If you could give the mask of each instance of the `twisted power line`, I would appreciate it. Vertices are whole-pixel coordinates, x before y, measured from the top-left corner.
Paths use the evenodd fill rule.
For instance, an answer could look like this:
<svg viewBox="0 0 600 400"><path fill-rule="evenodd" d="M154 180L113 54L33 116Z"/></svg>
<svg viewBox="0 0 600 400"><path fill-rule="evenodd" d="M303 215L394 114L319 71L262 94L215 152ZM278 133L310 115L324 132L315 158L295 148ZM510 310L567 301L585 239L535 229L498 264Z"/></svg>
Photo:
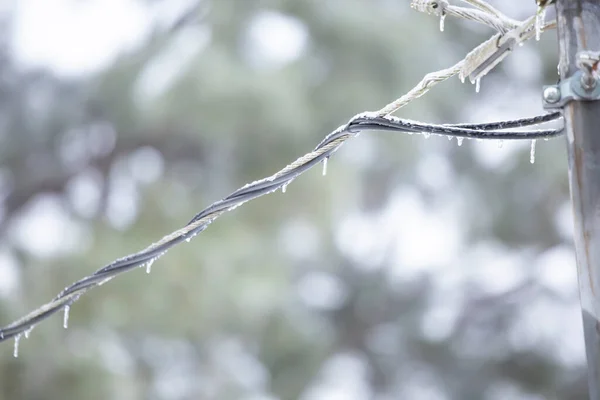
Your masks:
<svg viewBox="0 0 600 400"><path fill-rule="evenodd" d="M184 241L188 241L196 235L206 229L210 223L223 214L236 208L248 201L284 187L300 175L320 162L325 162L346 141L361 131L372 130L382 130L409 133L437 134L476 139L531 139L543 137L553 137L561 134L562 129L556 129L529 131L503 131L507 129L525 127L555 120L562 116L557 112L551 114L518 120L479 124L464 124L444 125L430 124L387 116L379 116L373 113L359 114L327 136L313 151L303 156L273 175L246 185L221 200L214 203L193 217L187 225L173 232L139 252L120 258L64 289L53 300L0 330L0 342L17 336L33 327L37 323L64 308L68 307L87 291L108 281L117 275L137 267L150 265L172 247Z"/></svg>
<svg viewBox="0 0 600 400"><path fill-rule="evenodd" d="M510 130L540 124L559 119L562 115L558 112L540 116L515 120L478 124L429 124L390 116L394 111L428 91L432 86L460 72L471 55L477 52L491 40L495 40L496 35L473 50L465 59L449 69L426 75L419 84L405 95L376 112L368 112L357 115L328 135L311 151L271 176L246 185L211 205L194 216L188 224L138 252L118 259L62 290L54 299L0 330L0 342L15 338L15 357L18 353L18 344L22 334L27 337L32 328L38 323L62 309L65 311L63 326L67 327L69 307L89 290L107 282L116 276L137 267L146 266L148 271L154 261L172 247L184 241L188 241L204 230L219 216L240 206L248 201L285 187L300 175L317 164L322 162L325 168L328 159L342 144L362 131L379 130L407 133L437 134L460 138L481 139L530 139L554 137L562 133L562 129L553 129L526 131ZM472 3L483 4L482 0L471 0Z"/></svg>

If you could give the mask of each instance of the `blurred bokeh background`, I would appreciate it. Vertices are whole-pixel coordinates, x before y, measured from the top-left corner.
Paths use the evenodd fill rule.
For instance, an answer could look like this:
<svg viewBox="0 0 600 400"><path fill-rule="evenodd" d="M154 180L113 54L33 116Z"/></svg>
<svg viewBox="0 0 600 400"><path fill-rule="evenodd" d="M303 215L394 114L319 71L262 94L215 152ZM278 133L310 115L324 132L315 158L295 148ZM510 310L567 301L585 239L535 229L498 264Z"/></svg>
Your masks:
<svg viewBox="0 0 600 400"><path fill-rule="evenodd" d="M0 399L301 399L306 400L587 399L585 360L577 290L564 140L538 141L535 165L530 164L529 143L465 141L461 147L445 138L369 133L347 143L330 161L327 177L317 167L292 183L285 194L275 192L223 216L189 244L180 245L156 262L149 276L140 268L90 292L73 306L68 330L64 330L60 314L38 325L13 358L13 341L0 344ZM404 0L5 0L0 2L0 325L5 325L52 298L63 287L121 256L136 251L186 223L199 210L250 181L269 175L316 146L322 137L360 111L375 110L407 91L428 72L449 67L492 33L473 23L448 19L442 34L436 18L415 12ZM492 121L541 114L540 86L557 80L556 32L548 32L538 41L525 44L481 82L481 93L453 78L401 111L397 115L434 122ZM522 19L536 11L534 1L499 0L491 2L512 17Z"/></svg>

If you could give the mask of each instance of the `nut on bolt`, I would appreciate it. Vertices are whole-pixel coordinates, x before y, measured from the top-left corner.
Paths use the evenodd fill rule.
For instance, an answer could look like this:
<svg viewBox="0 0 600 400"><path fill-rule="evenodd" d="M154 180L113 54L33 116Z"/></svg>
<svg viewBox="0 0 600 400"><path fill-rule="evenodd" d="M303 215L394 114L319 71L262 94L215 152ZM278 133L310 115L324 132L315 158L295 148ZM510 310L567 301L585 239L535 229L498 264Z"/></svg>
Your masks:
<svg viewBox="0 0 600 400"><path fill-rule="evenodd" d="M545 88L543 92L543 97L546 102L552 104L556 103L560 100L561 96L561 93L558 87L554 86L550 86L546 88Z"/></svg>

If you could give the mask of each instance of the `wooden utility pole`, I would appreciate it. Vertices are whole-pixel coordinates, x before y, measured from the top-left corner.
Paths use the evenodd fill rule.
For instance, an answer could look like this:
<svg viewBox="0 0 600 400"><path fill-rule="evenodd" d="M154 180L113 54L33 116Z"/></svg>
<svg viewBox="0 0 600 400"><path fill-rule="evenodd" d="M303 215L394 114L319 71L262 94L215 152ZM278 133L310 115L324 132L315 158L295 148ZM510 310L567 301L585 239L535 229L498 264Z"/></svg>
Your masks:
<svg viewBox="0 0 600 400"><path fill-rule="evenodd" d="M575 229L574 237L578 268L578 275L588 369L588 376L590 399L600 400L600 99L600 83L596 80L598 64L596 60L600 51L600 0L556 0L560 57L560 74L559 97L569 91L573 98L562 104L565 124L568 150L569 174ZM544 95L545 99L552 93L546 88Z"/></svg>

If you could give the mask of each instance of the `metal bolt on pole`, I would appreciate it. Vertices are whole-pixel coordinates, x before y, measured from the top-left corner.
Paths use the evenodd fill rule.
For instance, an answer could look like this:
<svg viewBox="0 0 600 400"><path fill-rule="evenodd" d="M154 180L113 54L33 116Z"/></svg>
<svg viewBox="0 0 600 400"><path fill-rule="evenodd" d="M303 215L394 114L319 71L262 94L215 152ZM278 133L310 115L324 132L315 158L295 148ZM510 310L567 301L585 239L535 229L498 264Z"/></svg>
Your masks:
<svg viewBox="0 0 600 400"><path fill-rule="evenodd" d="M569 168L569 176L575 228L574 238L577 260L578 275L588 370L588 380L591 399L600 400L600 103L596 84L598 62L593 59L600 49L600 0L556 0L560 57L560 67L561 85L568 81L574 98L562 105L567 139ZM553 100L552 96L544 102Z"/></svg>
<svg viewBox="0 0 600 400"><path fill-rule="evenodd" d="M551 86L553 87L547 87L543 92L543 97L545 101L551 104L557 103L560 99L561 97L561 93L559 88L557 87Z"/></svg>

